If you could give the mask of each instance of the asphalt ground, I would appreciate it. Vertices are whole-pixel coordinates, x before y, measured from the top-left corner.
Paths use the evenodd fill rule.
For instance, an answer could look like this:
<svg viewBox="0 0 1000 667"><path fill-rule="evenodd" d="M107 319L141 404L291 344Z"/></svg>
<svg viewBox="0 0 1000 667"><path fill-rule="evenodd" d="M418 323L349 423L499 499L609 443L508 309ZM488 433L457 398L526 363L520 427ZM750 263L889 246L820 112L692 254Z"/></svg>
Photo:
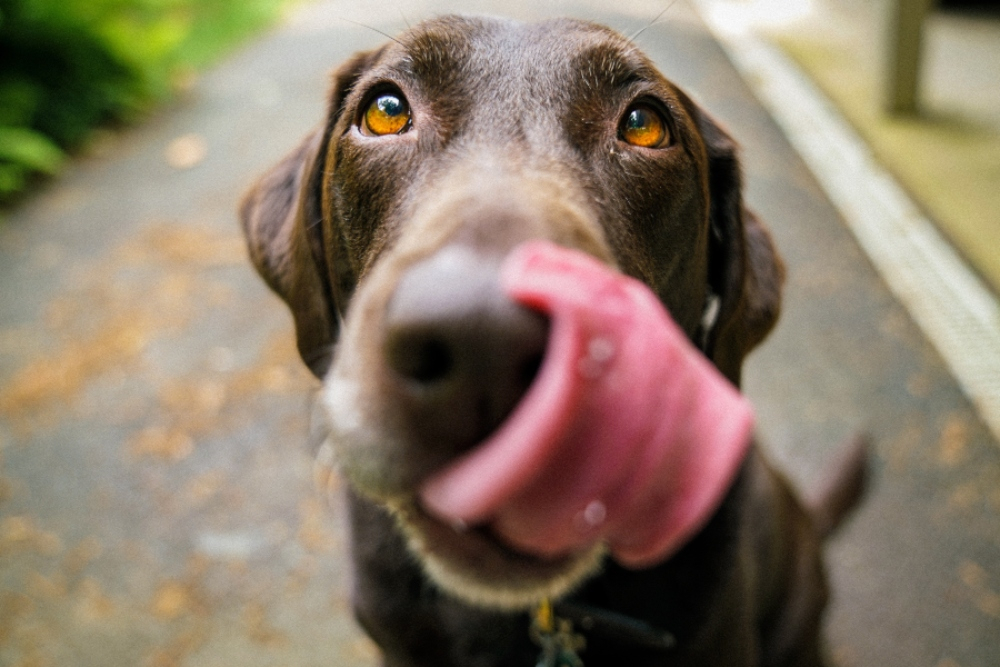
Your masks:
<svg viewBox="0 0 1000 667"><path fill-rule="evenodd" d="M321 119L329 70L348 56L429 15L456 9L532 19L561 14L594 19L632 34L663 10L661 2L639 2L617 7L595 1L552 3L402 3L391 8L323 2L303 7L287 22L202 77L182 101L136 128L107 138L63 176L10 214L0 231L0 665L35 666L375 665L377 655L350 618L341 510L321 503L311 479L310 413L315 384L295 356L290 317L246 262L234 211L240 191ZM758 411L758 432L774 460L801 486L816 481L855 431L871 433L873 486L862 507L827 548L835 597L827 620L831 650L841 667L988 667L1000 662L1000 451L932 349L884 286L811 176L697 18L679 2L636 39L665 72L720 118L743 144L747 199L771 228L790 268L782 321L745 369L746 388Z"/></svg>

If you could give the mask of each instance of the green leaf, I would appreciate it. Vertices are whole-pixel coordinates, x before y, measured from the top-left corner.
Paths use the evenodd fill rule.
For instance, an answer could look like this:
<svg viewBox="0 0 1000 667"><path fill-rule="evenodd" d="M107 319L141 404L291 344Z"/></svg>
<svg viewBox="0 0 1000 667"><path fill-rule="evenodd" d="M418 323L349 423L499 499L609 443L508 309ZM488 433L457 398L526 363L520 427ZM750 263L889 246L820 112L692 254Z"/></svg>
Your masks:
<svg viewBox="0 0 1000 667"><path fill-rule="evenodd" d="M65 155L53 142L43 135L34 131L24 128L0 127L0 161L21 165L31 170L51 174L56 173L64 161Z"/></svg>
<svg viewBox="0 0 1000 667"><path fill-rule="evenodd" d="M7 197L18 192L24 188L26 178L25 169L23 166L15 164L8 164L0 161L0 203Z"/></svg>

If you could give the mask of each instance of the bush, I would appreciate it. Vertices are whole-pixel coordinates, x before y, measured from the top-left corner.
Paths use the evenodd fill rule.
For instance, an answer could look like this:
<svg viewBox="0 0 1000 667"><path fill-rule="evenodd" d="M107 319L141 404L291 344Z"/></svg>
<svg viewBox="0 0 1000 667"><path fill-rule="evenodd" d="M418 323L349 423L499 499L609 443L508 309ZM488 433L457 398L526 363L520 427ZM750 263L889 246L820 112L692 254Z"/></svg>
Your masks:
<svg viewBox="0 0 1000 667"><path fill-rule="evenodd" d="M140 111L170 95L177 81L209 62L272 20L286 0L0 0L0 202L21 191L34 175L56 173L67 152L80 145L96 124L133 120Z"/></svg>

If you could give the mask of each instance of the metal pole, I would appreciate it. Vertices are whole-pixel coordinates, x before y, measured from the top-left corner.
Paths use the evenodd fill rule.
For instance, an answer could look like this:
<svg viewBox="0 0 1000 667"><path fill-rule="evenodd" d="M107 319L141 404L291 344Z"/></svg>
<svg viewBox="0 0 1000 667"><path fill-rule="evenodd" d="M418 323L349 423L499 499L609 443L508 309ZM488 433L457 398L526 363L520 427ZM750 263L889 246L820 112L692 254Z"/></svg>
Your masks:
<svg viewBox="0 0 1000 667"><path fill-rule="evenodd" d="M888 64L886 87L887 110L892 115L913 115L919 112L919 83L922 55L923 27L924 21L933 0L895 0L890 25Z"/></svg>

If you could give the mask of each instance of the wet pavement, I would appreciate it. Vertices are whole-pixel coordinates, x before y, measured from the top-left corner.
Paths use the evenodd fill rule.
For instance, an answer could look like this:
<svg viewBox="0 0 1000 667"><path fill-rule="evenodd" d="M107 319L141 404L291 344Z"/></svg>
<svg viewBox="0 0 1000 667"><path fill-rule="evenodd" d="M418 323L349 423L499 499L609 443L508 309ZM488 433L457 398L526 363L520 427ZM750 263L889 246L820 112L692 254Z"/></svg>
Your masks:
<svg viewBox="0 0 1000 667"><path fill-rule="evenodd" d="M375 665L376 654L350 618L341 511L321 503L311 480L310 419L314 382L294 351L290 316L250 269L233 214L240 191L321 119L328 71L353 51L377 45L385 38L353 21L390 33L453 5L407 1L388 11L324 1L301 9L283 25L202 77L184 100L135 129L110 137L8 217L0 234L0 666ZM840 666L985 667L1000 664L1000 450L959 391L939 358L885 288L812 178L694 15L680 2L637 39L664 71L722 119L743 144L748 200L773 230L790 271L782 322L745 370L746 388L759 413L759 431L773 457L801 485L817 479L844 439L861 428L874 435L873 488L864 505L828 548L835 598L829 617L830 648ZM461 10L535 18L565 14L601 21L630 34L661 12L661 2L634 3L626 10L580 1L559 3L462 3Z"/></svg>

